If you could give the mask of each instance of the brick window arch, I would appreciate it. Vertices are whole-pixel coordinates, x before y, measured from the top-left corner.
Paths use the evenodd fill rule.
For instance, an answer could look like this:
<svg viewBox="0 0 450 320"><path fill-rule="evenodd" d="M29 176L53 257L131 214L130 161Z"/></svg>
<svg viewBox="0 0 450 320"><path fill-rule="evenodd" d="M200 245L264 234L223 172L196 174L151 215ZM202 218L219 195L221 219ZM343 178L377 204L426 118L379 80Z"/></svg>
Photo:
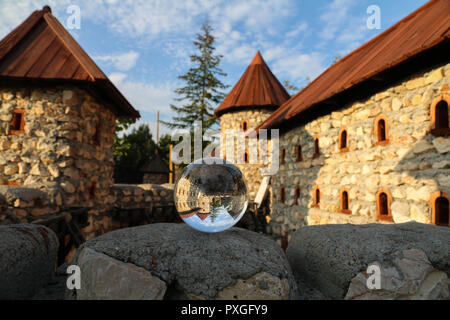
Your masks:
<svg viewBox="0 0 450 320"><path fill-rule="evenodd" d="M347 214L351 214L350 207L349 208L350 203L349 192L347 189L343 189L342 191L341 189L340 200L340 206L341 212Z"/></svg>
<svg viewBox="0 0 450 320"><path fill-rule="evenodd" d="M314 189L313 198L313 206L317 208L321 207L320 206L320 201L321 195L320 190L318 186L317 185Z"/></svg>
<svg viewBox="0 0 450 320"><path fill-rule="evenodd" d="M281 188L280 193L280 202L284 204L286 200L286 190L284 186L284 184Z"/></svg>
<svg viewBox="0 0 450 320"><path fill-rule="evenodd" d="M285 163L286 153L286 149L284 148L282 148L280 158L280 163L283 164Z"/></svg>
<svg viewBox="0 0 450 320"><path fill-rule="evenodd" d="M245 133L248 129L248 122L247 120L243 120L241 123L241 128Z"/></svg>
<svg viewBox="0 0 450 320"><path fill-rule="evenodd" d="M302 146L301 145L297 145L295 148L296 160L296 162L300 162L303 161L302 148Z"/></svg>
<svg viewBox="0 0 450 320"><path fill-rule="evenodd" d="M340 152L344 152L348 151L348 132L346 128L343 128L339 133L339 148Z"/></svg>
<svg viewBox="0 0 450 320"><path fill-rule="evenodd" d="M388 221L392 221L391 208L390 208L392 200L392 198L390 194L387 190L383 189L380 189L377 194L376 198L377 202L377 210L378 218L379 220Z"/></svg>
<svg viewBox="0 0 450 320"><path fill-rule="evenodd" d="M320 149L319 138L317 137L315 137L314 142L314 151L313 158L317 158L320 157Z"/></svg>
<svg viewBox="0 0 450 320"><path fill-rule="evenodd" d="M10 133L13 134L19 134L23 132L24 131L25 123L25 110L18 109L14 110L13 111L13 112L10 129Z"/></svg>
<svg viewBox="0 0 450 320"><path fill-rule="evenodd" d="M445 226L450 226L450 210L449 208L450 198L446 192L440 191L436 191L431 197L430 201L430 205L432 209L432 223L436 225Z"/></svg>
<svg viewBox="0 0 450 320"><path fill-rule="evenodd" d="M431 133L436 136L444 136L450 134L449 117L449 111L450 95L443 95L434 100L431 106L430 112L431 116Z"/></svg>
<svg viewBox="0 0 450 320"><path fill-rule="evenodd" d="M299 199L301 194L301 190L299 186L296 186L295 191L294 198L295 196L294 201L295 205L299 205Z"/></svg>
<svg viewBox="0 0 450 320"><path fill-rule="evenodd" d="M379 115L375 120L375 131L374 129L376 144L379 145L384 145L388 143L389 143L389 126L387 117L383 115Z"/></svg>

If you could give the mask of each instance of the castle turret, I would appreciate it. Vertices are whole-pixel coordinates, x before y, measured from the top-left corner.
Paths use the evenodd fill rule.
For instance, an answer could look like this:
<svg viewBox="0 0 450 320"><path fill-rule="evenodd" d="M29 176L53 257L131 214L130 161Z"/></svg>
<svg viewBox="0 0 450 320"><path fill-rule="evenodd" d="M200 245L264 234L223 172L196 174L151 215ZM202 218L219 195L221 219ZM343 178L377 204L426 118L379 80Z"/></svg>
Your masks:
<svg viewBox="0 0 450 320"><path fill-rule="evenodd" d="M226 137L226 132L230 130L250 132L269 117L274 111L290 98L289 95L283 86L273 74L258 51L245 72L221 104L215 111L215 116L220 119L221 135L221 154L225 159L227 152ZM250 197L253 201L261 182L261 176L259 170L259 164L252 160L257 159L254 154L250 154L248 140L245 145L245 149L243 159L236 159L236 155L242 154L242 146L239 146L240 153L235 150L235 159L226 159L232 161L237 164L247 180ZM228 148L232 147L228 144Z"/></svg>

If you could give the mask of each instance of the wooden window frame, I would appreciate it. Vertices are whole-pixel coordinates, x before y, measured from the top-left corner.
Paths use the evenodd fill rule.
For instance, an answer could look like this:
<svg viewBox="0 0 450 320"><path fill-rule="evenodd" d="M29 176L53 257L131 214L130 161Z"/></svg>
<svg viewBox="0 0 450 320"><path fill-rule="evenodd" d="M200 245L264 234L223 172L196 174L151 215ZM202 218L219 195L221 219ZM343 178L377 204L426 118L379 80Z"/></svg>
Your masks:
<svg viewBox="0 0 450 320"><path fill-rule="evenodd" d="M350 193L348 189L345 188L341 190L340 195L340 209L341 213L347 214L351 214L350 205ZM347 205L348 209L344 209L344 198L343 196L344 192L347 193Z"/></svg>
<svg viewBox="0 0 450 320"><path fill-rule="evenodd" d="M19 134L23 133L25 125L25 110L21 109L14 109L13 112L13 117L11 120L11 127L10 132L12 135ZM20 114L21 116L20 127L17 131L17 129L12 129L15 114Z"/></svg>
<svg viewBox="0 0 450 320"><path fill-rule="evenodd" d="M430 130L431 134L435 136L446 136L450 134L450 128L442 128L436 129L436 108L439 103L443 101L447 102L447 106L449 114L449 119L450 117L450 95L445 94L438 97L434 100L430 106L430 113L431 117ZM449 120L449 125L450 123L450 118Z"/></svg>
<svg viewBox="0 0 450 320"><path fill-rule="evenodd" d="M393 221L391 208L392 198L392 197L389 191L383 188L379 190L376 195L377 209L377 214L378 220L383 221L388 221L392 222ZM388 209L388 215L381 215L380 196L383 192L384 193L387 195L388 206L387 211Z"/></svg>
<svg viewBox="0 0 450 320"><path fill-rule="evenodd" d="M304 160L303 159L302 146L301 145L297 145L295 148L296 158L296 162L300 162Z"/></svg>
<svg viewBox="0 0 450 320"><path fill-rule="evenodd" d="M389 123L388 118L384 115L378 115L380 116L376 117L374 124L374 135L376 143L376 145L386 145L390 143L389 134ZM385 126L385 135L386 139L382 141L380 141L379 130L379 122L382 120L384 120Z"/></svg>
<svg viewBox="0 0 450 320"><path fill-rule="evenodd" d="M313 192L313 207L316 208L320 208L321 193L320 190L319 186L315 186ZM319 199L317 199L317 190L319 193Z"/></svg>
<svg viewBox="0 0 450 320"><path fill-rule="evenodd" d="M282 185L280 191L280 202L283 204L285 204L286 200L286 189L284 185Z"/></svg>
<svg viewBox="0 0 450 320"><path fill-rule="evenodd" d="M241 128L243 131L244 132L248 131L249 126L248 125L248 120L242 120L241 124ZM246 125L246 127L244 130L244 125Z"/></svg>
<svg viewBox="0 0 450 320"><path fill-rule="evenodd" d="M433 193L430 198L430 204L432 216L432 224L440 226L444 226L440 224L437 224L436 217L436 200L441 197L446 198L450 203L450 198L446 192L440 190ZM449 225L447 226L450 226L450 222L449 220Z"/></svg>
<svg viewBox="0 0 450 320"><path fill-rule="evenodd" d="M286 162L286 148L282 148L281 150L280 159L280 164L285 164Z"/></svg>
<svg viewBox="0 0 450 320"><path fill-rule="evenodd" d="M314 139L313 149L314 151L313 156L314 160L315 158L319 158L321 156L320 149L320 141L318 136L315 136ZM316 147L316 140L317 142L317 150Z"/></svg>
<svg viewBox="0 0 450 320"><path fill-rule="evenodd" d="M347 128L342 128L339 132L339 138L338 136L339 141L338 142L338 146L339 152L344 153L344 152L348 152L349 148L349 141L348 132ZM345 131L346 136L345 143L346 146L344 147L342 147L342 136Z"/></svg>
<svg viewBox="0 0 450 320"><path fill-rule="evenodd" d="M301 188L297 185L295 189L294 198L294 203L295 205L299 205L299 201L301 194Z"/></svg>

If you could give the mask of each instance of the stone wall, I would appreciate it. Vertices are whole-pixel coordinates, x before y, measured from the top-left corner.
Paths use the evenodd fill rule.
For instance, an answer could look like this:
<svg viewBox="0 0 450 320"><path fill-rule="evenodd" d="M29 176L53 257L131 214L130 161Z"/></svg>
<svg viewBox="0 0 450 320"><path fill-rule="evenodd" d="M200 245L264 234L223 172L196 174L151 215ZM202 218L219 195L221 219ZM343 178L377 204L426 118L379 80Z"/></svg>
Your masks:
<svg viewBox="0 0 450 320"><path fill-rule="evenodd" d="M114 201L109 189L113 184L113 144L115 125L115 117L112 111L101 104L87 92L74 86L64 85L59 87L0 88L0 184L11 184L36 188L59 189L57 204L63 208L76 207L90 207L89 225L84 233L88 239L96 235L91 230L108 230L110 221L104 214ZM24 114L24 125L23 132L12 134L11 125L14 110L22 110Z"/></svg>
<svg viewBox="0 0 450 320"><path fill-rule="evenodd" d="M227 130L237 130L243 133L241 130L242 121L247 121L248 126L247 133L256 127L270 116L273 111L256 107L254 108L256 109L225 113L220 117L221 139L221 158L226 157L227 149L231 148L231 143L227 144L226 135ZM247 139L245 145L245 149L238 143L234 142L235 151L234 152L235 159L226 159L237 165L243 173L247 183L250 199L254 201L262 179L260 172L260 165L253 161L252 158L255 154L250 152L252 149L250 143L254 143L255 139ZM244 159L238 158L238 154L243 154L246 150L248 153L250 163L245 163Z"/></svg>
<svg viewBox="0 0 450 320"><path fill-rule="evenodd" d="M430 202L432 194L439 190L450 194L450 137L436 137L430 134L431 124L430 109L434 101L445 94L449 95L450 77L450 63L438 68L417 74L365 100L346 106L338 111L323 116L283 134L280 138L280 149L286 148L286 162L280 166L280 172L273 177L271 183L272 193L271 200L272 212L271 231L277 238L304 225L343 223L362 224L374 222L382 223L403 222L414 220L423 223L433 223ZM376 196L378 191L383 189L388 192L391 202L392 221L382 221L378 219ZM383 115L387 121L389 143L377 145L374 131L376 119ZM341 213L340 202L341 190L348 190L350 213ZM340 131L345 128L348 134L348 151L340 152L338 145ZM320 157L313 158L313 145L315 137L319 138ZM318 207L314 206L313 199L314 189L317 185L320 191L320 203ZM299 143L302 147L303 161L297 162L295 148ZM300 196L297 204L295 198L295 188L300 187ZM285 191L285 202L281 203L281 190L284 185Z"/></svg>

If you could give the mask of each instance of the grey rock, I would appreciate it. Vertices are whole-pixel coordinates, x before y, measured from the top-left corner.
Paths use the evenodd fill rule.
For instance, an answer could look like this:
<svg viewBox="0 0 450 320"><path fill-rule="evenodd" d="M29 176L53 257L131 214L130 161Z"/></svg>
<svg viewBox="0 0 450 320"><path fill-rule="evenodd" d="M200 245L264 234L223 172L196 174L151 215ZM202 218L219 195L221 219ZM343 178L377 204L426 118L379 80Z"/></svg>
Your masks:
<svg viewBox="0 0 450 320"><path fill-rule="evenodd" d="M81 273L81 288L77 292L77 299L82 300L161 300L164 296L166 289L165 283L156 277L153 277L150 272L142 268L129 263L122 262L88 248L85 247L78 258L78 263Z"/></svg>
<svg viewBox="0 0 450 320"><path fill-rule="evenodd" d="M26 299L30 298L44 285L53 277L57 261L57 254L59 245L58 240L53 231L44 226L25 224L15 225L0 226L0 299Z"/></svg>
<svg viewBox="0 0 450 320"><path fill-rule="evenodd" d="M415 249L399 251L394 253L382 264L376 260L369 265L378 266L379 278L378 288L372 286L368 288L367 282L376 283L373 279L376 274L372 271L370 276L365 272L358 273L356 277L351 280L350 286L345 298L348 300L391 300L395 299L410 300L444 300L450 298L449 279L445 272L433 268L426 255L423 251Z"/></svg>
<svg viewBox="0 0 450 320"><path fill-rule="evenodd" d="M47 194L40 190L34 188L30 188L17 186L4 186L0 185L0 192L5 198L7 202L12 202L17 199L20 199L28 202L32 200L36 200L38 199L42 201L47 199Z"/></svg>
<svg viewBox="0 0 450 320"><path fill-rule="evenodd" d="M287 256L298 284L301 295L308 298L343 299L347 291L351 281L358 273L366 270L369 264L375 261L383 262L390 259L390 255L397 251L412 249L422 250L427 256L433 267L450 275L450 228L411 222L403 224L333 225L310 226L301 228L293 234L287 249Z"/></svg>
<svg viewBox="0 0 450 320"><path fill-rule="evenodd" d="M146 270L150 271L152 275L164 281L168 287L165 299L177 299L181 298L200 299L215 299L224 296L244 296L248 299L267 298L297 298L296 284L288 262L282 250L278 244L266 236L243 229L233 228L220 233L210 234L197 231L184 224L173 224L161 223L113 231L88 241L80 247L74 258L74 263L78 263L80 252L85 248L89 248L103 254L126 263L131 263ZM243 293L243 283L250 278L254 279L255 285L247 286L254 294ZM265 285L257 285L261 280L265 281ZM232 295L234 288L237 294ZM227 293L221 295L222 290ZM274 292L279 292L278 297ZM267 291L264 295L261 291Z"/></svg>

